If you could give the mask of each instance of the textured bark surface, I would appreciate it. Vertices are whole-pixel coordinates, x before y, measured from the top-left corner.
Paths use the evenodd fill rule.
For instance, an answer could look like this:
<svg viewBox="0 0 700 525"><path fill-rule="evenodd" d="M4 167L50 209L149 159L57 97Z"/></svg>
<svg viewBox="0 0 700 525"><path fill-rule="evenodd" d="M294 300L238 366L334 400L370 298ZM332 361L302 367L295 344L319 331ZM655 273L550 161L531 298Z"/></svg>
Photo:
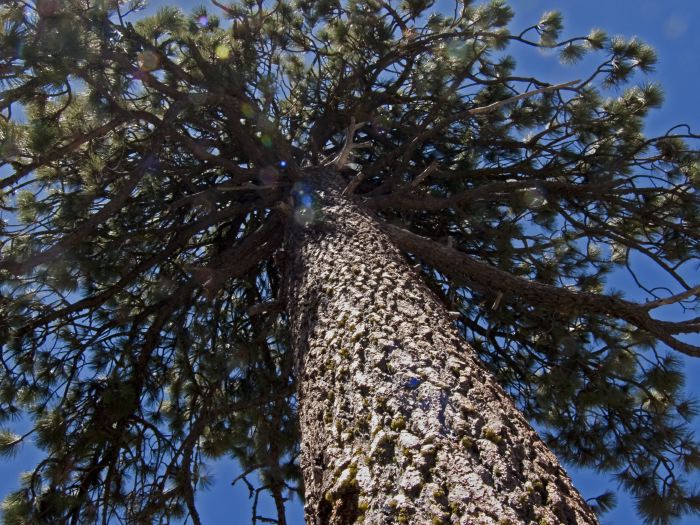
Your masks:
<svg viewBox="0 0 700 525"><path fill-rule="evenodd" d="M598 522L557 461L498 385L477 361L475 353L457 334L446 310L382 232L372 216L340 196L339 184L329 175L311 178L316 188L317 219L312 224L295 228L287 238L289 311L297 359L302 447L301 462L305 484L307 524L318 525L362 523L375 524L411 523L420 524L589 524Z"/></svg>

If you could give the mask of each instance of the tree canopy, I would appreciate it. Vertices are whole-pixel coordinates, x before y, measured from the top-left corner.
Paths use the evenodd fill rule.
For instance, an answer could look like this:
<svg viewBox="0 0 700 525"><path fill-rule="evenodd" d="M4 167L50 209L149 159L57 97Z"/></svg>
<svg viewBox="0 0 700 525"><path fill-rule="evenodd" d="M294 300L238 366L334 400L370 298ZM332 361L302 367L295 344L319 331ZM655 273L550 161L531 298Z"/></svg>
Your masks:
<svg viewBox="0 0 700 525"><path fill-rule="evenodd" d="M321 166L337 169L347 182L345 195L371 210L453 314L456 325L556 453L570 463L611 474L635 497L641 517L654 524L700 510L700 495L689 482L700 465L700 450L689 425L697 404L684 395L680 354L699 358L700 348L685 336L700 331L697 267L700 256L700 163L694 131L682 124L657 137L644 135L644 117L662 102L662 88L635 75L654 70L655 51L638 39L611 38L596 28L586 36L562 39L562 16L552 11L519 33L508 29L513 13L505 1L456 2L452 11L438 12L430 0L252 1L198 8L188 15L170 6L139 19L140 0L7 0L0 8L0 140L2 233L0 251L0 454L11 454L31 438L45 456L3 504L4 524L198 521L194 493L207 487L206 463L228 454L239 460L245 474L254 473L279 505L299 486L292 349L288 340L283 275L285 224L323 221L311 190L303 183L305 169ZM558 86L518 73L510 51L515 45L555 49L566 63L592 54L598 61L585 77ZM645 300L633 302L611 288L620 272L631 274ZM660 275L650 283L637 269L642 261ZM15 435L13 420L29 422L29 432ZM661 320L665 308L677 313L676 322ZM597 499L599 511L611 506L609 495Z"/></svg>

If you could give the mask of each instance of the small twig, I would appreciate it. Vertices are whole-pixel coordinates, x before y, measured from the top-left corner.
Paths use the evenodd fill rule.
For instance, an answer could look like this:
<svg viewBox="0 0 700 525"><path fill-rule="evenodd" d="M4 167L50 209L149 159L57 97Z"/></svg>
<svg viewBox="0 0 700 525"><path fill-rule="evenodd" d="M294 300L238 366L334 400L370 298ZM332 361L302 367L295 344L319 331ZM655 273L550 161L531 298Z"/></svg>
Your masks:
<svg viewBox="0 0 700 525"><path fill-rule="evenodd" d="M685 291L675 295L662 299L647 302L641 305L644 309L649 310L657 308L664 305L674 304L694 295L700 296L700 286L696 286Z"/></svg>
<svg viewBox="0 0 700 525"><path fill-rule="evenodd" d="M241 474L231 481L231 486L235 486L238 481L243 481L247 487L249 491L249 498L253 498L255 491L255 487L248 481L246 476L259 467L256 465L254 468L246 470L245 472Z"/></svg>
<svg viewBox="0 0 700 525"><path fill-rule="evenodd" d="M502 291L498 291L495 299L491 307L492 311L496 311L499 307L504 294Z"/></svg>

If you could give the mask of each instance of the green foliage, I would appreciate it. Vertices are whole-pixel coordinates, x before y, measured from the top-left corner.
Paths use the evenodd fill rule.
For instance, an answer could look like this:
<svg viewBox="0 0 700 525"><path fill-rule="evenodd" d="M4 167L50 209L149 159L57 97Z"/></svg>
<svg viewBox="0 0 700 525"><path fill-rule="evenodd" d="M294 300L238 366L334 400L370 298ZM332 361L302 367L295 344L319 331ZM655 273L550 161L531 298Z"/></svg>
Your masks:
<svg viewBox="0 0 700 525"><path fill-rule="evenodd" d="M563 28L563 18L560 12L556 11L547 11L542 16L537 26L537 31L540 36L540 43L545 46L551 46L555 45Z"/></svg>
<svg viewBox="0 0 700 525"><path fill-rule="evenodd" d="M603 30L598 28L593 28L589 34L586 39L586 44L595 50L603 49L608 39L607 34Z"/></svg>
<svg viewBox="0 0 700 525"><path fill-rule="evenodd" d="M183 14L178 8L170 6L161 6L156 14L150 17L140 19L135 25L136 31L144 37L155 42L160 36L167 35L177 36L180 31L184 30L185 26L185 19Z"/></svg>
<svg viewBox="0 0 700 525"><path fill-rule="evenodd" d="M303 210L285 214L290 202L304 203L298 192L305 167L328 163L342 152L351 121L359 125L354 138L372 145L355 151L340 173L348 179L362 174L353 196L385 219L519 279L526 287L497 293L497 283L475 276L461 281L423 263L425 280L459 318L458 327L527 416L548 432L549 445L567 461L613 475L634 496L642 517L657 524L700 509L700 499L690 483L700 467L698 443L689 426L699 407L683 394L683 366L659 344L691 355L698 350L676 336L698 330L688 318L655 329L657 307L699 308L691 271L700 256L700 160L691 130L676 129L658 138L644 135L644 117L663 102L662 88L650 82L628 85L635 75L653 70L654 51L638 39L610 38L601 30L560 41L564 28L561 13L547 12L533 26L511 34L512 8L505 2L463 3L457 12L438 12L432 1L242 2L212 12L201 6L188 15L171 6L132 23L120 21L115 9L138 9L139 3L47 1L36 11L15 0L1 6L0 160L2 164L0 290L0 420L5 425L20 414L33 424L31 434L45 457L3 503L3 523L61 522L100 523L103 517L136 523L176 521L195 514L194 493L207 485L206 463L226 455L237 458L247 478L256 474L278 503L300 488L292 352L287 315L274 308L255 314L258 305L284 302L282 231ZM589 52L600 64L582 81L556 91L522 73L507 49L520 44L557 49L563 62L575 62ZM624 301L608 287L624 272L638 282L647 306ZM665 278L663 288L652 288L635 273L643 257ZM13 454L19 444L13 433L0 432L0 454ZM553 286L551 295L527 293L533 282ZM605 493L592 503L602 513L615 504ZM562 308L559 299L578 292L576 307ZM621 305L618 311L595 309L601 303ZM16 119L21 105L29 119Z"/></svg>
<svg viewBox="0 0 700 525"><path fill-rule="evenodd" d="M591 508L599 515L605 514L614 508L616 504L616 497L615 493L611 492L606 492L602 494L593 498L589 503L591 504Z"/></svg>
<svg viewBox="0 0 700 525"><path fill-rule="evenodd" d="M0 430L0 456L11 457L15 455L18 451L18 447L21 443L21 437L9 431L5 430Z"/></svg>
<svg viewBox="0 0 700 525"><path fill-rule="evenodd" d="M504 27L509 23L514 15L513 11L505 0L491 0L488 4L484 4L476 8L472 19L477 27L487 30Z"/></svg>
<svg viewBox="0 0 700 525"><path fill-rule="evenodd" d="M563 48L560 53L560 58L563 63L572 64L578 61L585 55L586 51L586 47L582 44L578 44L570 43Z"/></svg>

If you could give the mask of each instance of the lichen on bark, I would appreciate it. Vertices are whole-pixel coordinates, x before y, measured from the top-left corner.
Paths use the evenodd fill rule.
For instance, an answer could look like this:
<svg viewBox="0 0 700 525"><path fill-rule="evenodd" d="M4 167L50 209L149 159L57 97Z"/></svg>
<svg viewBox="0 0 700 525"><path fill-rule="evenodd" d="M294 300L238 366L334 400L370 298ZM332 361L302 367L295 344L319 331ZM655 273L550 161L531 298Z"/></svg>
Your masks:
<svg viewBox="0 0 700 525"><path fill-rule="evenodd" d="M598 521L550 450L546 447L453 326L447 311L382 231L372 214L342 196L339 177L329 170L310 171L306 193L312 192L317 217L289 230L286 241L288 310L295 350L301 436L301 465L304 477L306 521L311 525L364 523L469 524L592 524Z"/></svg>

